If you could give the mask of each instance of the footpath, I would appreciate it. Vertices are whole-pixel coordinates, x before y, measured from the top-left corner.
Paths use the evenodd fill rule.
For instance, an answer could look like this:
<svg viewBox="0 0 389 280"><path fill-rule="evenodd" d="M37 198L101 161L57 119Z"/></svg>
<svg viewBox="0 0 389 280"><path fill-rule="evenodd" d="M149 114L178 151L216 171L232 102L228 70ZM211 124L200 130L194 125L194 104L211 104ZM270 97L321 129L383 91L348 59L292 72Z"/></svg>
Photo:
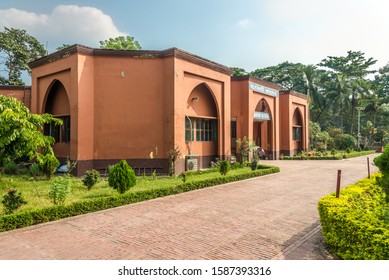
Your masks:
<svg viewBox="0 0 389 280"><path fill-rule="evenodd" d="M367 156L338 161L266 161L266 164L277 165L282 169L280 173L157 199L26 228L0 233L0 259L6 260L23 259L28 260L59 259L72 260L87 259L92 260L123 259L132 260L174 259L193 260L221 259L232 260L301 259L318 260L334 258L326 252L320 228L317 202L322 196L335 191L337 170L342 169L342 187L353 183L367 176ZM371 173L378 170L371 165ZM370 162L377 155L370 155Z"/></svg>

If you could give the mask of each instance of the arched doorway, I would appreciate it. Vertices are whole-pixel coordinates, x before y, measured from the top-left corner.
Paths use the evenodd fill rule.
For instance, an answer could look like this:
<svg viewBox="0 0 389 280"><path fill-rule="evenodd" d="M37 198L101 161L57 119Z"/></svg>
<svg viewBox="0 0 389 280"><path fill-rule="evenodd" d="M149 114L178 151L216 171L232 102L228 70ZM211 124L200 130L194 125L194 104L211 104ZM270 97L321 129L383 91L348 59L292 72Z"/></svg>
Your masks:
<svg viewBox="0 0 389 280"><path fill-rule="evenodd" d="M257 146L263 149L267 158L272 159L273 157L273 149L272 144L273 140L272 133L272 117L270 107L266 100L263 97L258 103L256 107L254 112L253 133L253 139L256 145Z"/></svg>
<svg viewBox="0 0 389 280"><path fill-rule="evenodd" d="M63 123L61 126L56 125L53 123L45 125L44 130L45 135L50 135L55 139L55 143L53 147L55 153L57 157L62 158L66 158L70 157L70 144L71 134L70 123L71 119L70 112L70 106L68 96L65 88L61 82L55 79L50 86L46 95L46 101L44 107L44 113L48 113L52 115L56 118L61 119Z"/></svg>
<svg viewBox="0 0 389 280"><path fill-rule="evenodd" d="M295 153L299 152L299 151L303 150L304 145L303 144L303 138L304 140L303 133L303 124L302 115L299 108L296 108L293 115L292 124L292 132L293 148Z"/></svg>
<svg viewBox="0 0 389 280"><path fill-rule="evenodd" d="M211 90L205 83L201 83L194 88L189 95L187 101L187 108L185 116L185 142L187 147L186 154L186 158L189 159L197 158L197 169L202 168L208 168L218 155L218 141L219 135L218 112L216 103Z"/></svg>

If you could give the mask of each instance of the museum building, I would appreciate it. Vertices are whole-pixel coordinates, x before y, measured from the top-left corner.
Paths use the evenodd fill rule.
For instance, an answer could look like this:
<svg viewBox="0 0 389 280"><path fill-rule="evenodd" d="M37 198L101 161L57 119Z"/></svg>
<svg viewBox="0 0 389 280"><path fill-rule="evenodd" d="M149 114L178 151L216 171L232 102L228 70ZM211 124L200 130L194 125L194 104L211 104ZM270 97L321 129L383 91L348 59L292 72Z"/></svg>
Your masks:
<svg viewBox="0 0 389 280"><path fill-rule="evenodd" d="M254 140L257 146L262 148L268 159L278 159L281 154L293 155L302 150L308 150L308 108L306 95L291 91L282 91L280 86L252 77L230 77L234 73L230 68L176 48L159 51L139 50L135 51L96 49L80 45L75 45L31 62L32 76L31 87L0 86L0 94L17 97L35 114L49 113L63 120L63 126L48 125L44 129L45 134L53 136L56 141L53 148L57 157L62 161L68 160L77 161L76 174L81 176L86 170L95 169L105 173L108 166L125 158L138 174L157 172L162 175L168 172L168 152L176 148L181 153L175 167L177 174L185 170L208 168L215 159L229 159L236 154L236 139L247 137Z"/></svg>

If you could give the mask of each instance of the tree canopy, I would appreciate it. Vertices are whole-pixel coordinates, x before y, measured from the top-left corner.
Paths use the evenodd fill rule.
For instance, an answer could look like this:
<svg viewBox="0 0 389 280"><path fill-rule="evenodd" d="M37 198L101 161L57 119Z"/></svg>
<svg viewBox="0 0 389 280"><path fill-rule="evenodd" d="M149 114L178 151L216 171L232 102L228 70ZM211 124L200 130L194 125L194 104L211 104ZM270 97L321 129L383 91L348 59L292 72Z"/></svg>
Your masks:
<svg viewBox="0 0 389 280"><path fill-rule="evenodd" d="M54 122L61 124L61 121L54 118L48 114L39 115L33 114L21 103L17 99L0 95L0 167L9 162L24 158L28 160L36 159L42 155L54 155L51 145L55 142L52 137L43 135L41 131L44 124Z"/></svg>
<svg viewBox="0 0 389 280"><path fill-rule="evenodd" d="M141 46L139 42L134 39L134 37L128 36L118 36L120 37L110 38L104 41L100 41L100 48L105 49L129 50L140 50Z"/></svg>
<svg viewBox="0 0 389 280"><path fill-rule="evenodd" d="M367 58L363 52L357 51L348 51L345 56L328 56L315 65L307 65L287 61L274 66L256 69L248 74L278 84L284 89L293 90L307 95L310 109L310 119L319 124L323 131L336 128L357 138L358 116L358 111L360 112L361 136L368 142L378 137L373 137L374 131L389 130L389 124L386 120L389 116L389 63L377 71L372 69L376 62L375 58ZM244 68L233 68L235 77L247 72Z"/></svg>
<svg viewBox="0 0 389 280"><path fill-rule="evenodd" d="M0 84L15 85L25 85L21 77L24 70L30 73L30 69L28 63L45 55L46 51L43 45L36 39L24 30L4 27L4 31L0 33L0 55L4 57L4 64L5 68L2 69L7 75L0 75Z"/></svg>

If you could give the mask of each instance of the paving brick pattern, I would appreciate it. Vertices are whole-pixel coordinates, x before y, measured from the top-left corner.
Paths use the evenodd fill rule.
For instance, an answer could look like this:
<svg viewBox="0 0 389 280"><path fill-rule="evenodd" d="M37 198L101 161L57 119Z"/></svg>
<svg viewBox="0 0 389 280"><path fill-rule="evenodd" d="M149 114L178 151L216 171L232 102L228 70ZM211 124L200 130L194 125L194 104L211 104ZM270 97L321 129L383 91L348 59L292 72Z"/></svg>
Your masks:
<svg viewBox="0 0 389 280"><path fill-rule="evenodd" d="M188 259L192 260L201 259L325 259L318 248L322 239L318 218L317 203L319 198L335 190L337 169L342 169L342 187L367 176L366 156L339 161L270 161L265 163L281 166L281 173L162 198L99 212L7 232L0 234L0 259L148 259ZM377 169L372 165L372 172ZM375 155L371 155L371 162Z"/></svg>

